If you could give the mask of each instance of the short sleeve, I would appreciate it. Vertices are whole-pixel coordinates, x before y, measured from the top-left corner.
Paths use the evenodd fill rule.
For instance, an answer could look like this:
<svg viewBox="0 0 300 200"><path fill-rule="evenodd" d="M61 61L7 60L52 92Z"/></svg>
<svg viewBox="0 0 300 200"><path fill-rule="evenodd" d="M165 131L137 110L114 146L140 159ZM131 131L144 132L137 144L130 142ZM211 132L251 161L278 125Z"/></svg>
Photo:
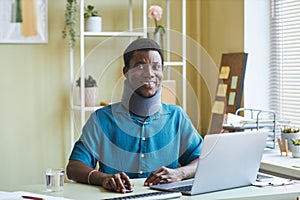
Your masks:
<svg viewBox="0 0 300 200"><path fill-rule="evenodd" d="M80 161L84 163L90 167L93 168L97 167L96 166L97 160L93 157L85 147L83 143L79 140L75 143L75 144L71 154L69 160L75 160Z"/></svg>
<svg viewBox="0 0 300 200"><path fill-rule="evenodd" d="M190 119L187 114L183 111L182 112L180 122L180 131L182 134L181 142L183 143L182 146L186 148L185 149L180 151L184 151L183 155L182 153L179 159L179 163L183 166L188 164L194 160L195 159L199 157L203 142L203 139L193 125Z"/></svg>

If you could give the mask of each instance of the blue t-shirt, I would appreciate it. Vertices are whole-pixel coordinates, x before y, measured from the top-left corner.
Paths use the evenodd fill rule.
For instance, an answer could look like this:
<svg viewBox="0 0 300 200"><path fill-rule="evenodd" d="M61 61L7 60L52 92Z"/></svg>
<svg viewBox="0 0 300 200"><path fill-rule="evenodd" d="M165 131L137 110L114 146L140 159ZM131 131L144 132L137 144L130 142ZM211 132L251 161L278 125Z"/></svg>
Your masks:
<svg viewBox="0 0 300 200"><path fill-rule="evenodd" d="M80 138L76 143L70 156L70 160L78 160L93 168L94 168L99 161L99 170L105 173L114 174L123 171L131 178L144 178L150 175L151 172L162 166L170 168L176 168L180 165L183 166L188 164L199 156L202 145L202 138L195 129L186 113L178 105L165 104L163 103L161 109L156 113L143 120L143 119L128 112L124 106L120 103L116 103L93 112L84 127Z"/></svg>

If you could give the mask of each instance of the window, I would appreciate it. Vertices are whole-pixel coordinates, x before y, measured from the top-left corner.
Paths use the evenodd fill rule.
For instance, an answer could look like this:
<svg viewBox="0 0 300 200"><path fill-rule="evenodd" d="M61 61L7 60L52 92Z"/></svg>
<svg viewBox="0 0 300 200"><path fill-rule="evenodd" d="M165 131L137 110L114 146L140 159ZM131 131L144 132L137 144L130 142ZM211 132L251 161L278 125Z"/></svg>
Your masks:
<svg viewBox="0 0 300 200"><path fill-rule="evenodd" d="M271 44L270 67L270 85L269 102L270 108L276 112L279 118L291 120L291 124L300 127L300 0L271 0Z"/></svg>

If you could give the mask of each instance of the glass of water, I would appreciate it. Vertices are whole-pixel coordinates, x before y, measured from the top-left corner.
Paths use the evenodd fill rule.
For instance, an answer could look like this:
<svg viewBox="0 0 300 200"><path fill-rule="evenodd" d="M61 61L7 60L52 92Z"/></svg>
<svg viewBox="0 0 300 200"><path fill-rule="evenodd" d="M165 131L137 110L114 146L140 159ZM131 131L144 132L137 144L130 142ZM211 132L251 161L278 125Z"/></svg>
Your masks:
<svg viewBox="0 0 300 200"><path fill-rule="evenodd" d="M48 169L45 171L46 185L46 189L48 192L61 191L63 190L64 178L64 169L60 168L58 169Z"/></svg>

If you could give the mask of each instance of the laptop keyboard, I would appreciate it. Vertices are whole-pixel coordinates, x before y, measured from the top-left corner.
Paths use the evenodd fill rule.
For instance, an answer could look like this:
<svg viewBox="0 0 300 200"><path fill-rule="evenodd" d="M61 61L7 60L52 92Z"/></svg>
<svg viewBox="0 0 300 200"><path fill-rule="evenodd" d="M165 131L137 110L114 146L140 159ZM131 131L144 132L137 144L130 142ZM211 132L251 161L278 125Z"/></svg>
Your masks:
<svg viewBox="0 0 300 200"><path fill-rule="evenodd" d="M110 198L105 200L128 200L132 199L137 200L156 200L171 199L178 198L182 196L183 195L179 192L168 192L165 191L161 192L154 192L142 194L131 195L122 197Z"/></svg>
<svg viewBox="0 0 300 200"><path fill-rule="evenodd" d="M176 187L172 188L172 190L177 191L191 191L192 187L192 185L186 185L188 186L184 186Z"/></svg>

